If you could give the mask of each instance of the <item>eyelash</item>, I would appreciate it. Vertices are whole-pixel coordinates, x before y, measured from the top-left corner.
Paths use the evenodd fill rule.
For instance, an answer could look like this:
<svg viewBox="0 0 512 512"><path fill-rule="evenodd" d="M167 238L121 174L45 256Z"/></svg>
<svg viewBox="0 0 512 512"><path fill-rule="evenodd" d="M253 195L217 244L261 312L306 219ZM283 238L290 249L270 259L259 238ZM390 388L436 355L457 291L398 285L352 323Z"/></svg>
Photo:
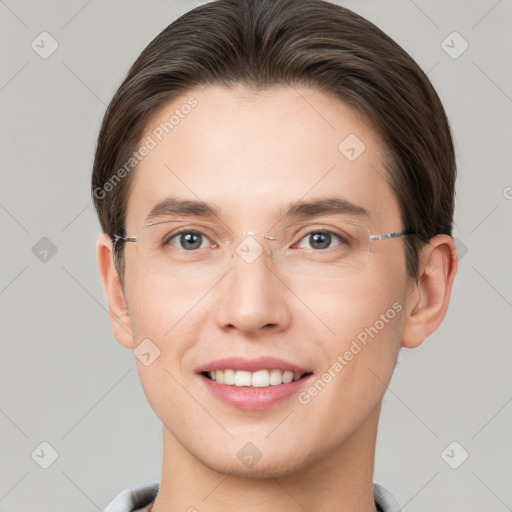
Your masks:
<svg viewBox="0 0 512 512"><path fill-rule="evenodd" d="M338 245L324 249L317 249L319 250L311 249L317 252L325 252L335 248L341 245L348 245L347 239L341 235L331 230L325 229L318 229L309 231L300 238L298 242L300 242L313 234L320 234L324 235L327 234L333 237L338 239ZM293 245L298 245L294 243Z"/></svg>
<svg viewBox="0 0 512 512"><path fill-rule="evenodd" d="M296 245L309 236L313 234L328 234L337 238L340 243L337 245L349 245L349 241L345 237L334 231L326 229L314 229L307 232L299 238L298 242L291 245ZM184 228L170 235L164 239L163 244L164 246L169 244L171 240L183 234L191 233L202 236L210 240L209 237L200 231L194 230L188 228ZM310 249L316 252L325 252L335 248L336 246L332 247L329 247L325 249ZM186 252L194 252L198 250L196 249Z"/></svg>

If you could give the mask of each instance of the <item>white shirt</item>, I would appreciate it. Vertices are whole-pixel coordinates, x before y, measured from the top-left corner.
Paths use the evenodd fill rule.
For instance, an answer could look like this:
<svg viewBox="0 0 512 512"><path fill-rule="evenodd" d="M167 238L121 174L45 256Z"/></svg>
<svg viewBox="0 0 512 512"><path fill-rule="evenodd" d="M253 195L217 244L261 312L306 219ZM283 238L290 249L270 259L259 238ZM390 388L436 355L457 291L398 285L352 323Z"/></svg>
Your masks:
<svg viewBox="0 0 512 512"><path fill-rule="evenodd" d="M125 489L105 508L103 512L148 512L148 511L156 496L159 488L159 482L157 481ZM374 498L377 509L381 512L401 512L401 507L391 493L381 485L374 482L373 487Z"/></svg>

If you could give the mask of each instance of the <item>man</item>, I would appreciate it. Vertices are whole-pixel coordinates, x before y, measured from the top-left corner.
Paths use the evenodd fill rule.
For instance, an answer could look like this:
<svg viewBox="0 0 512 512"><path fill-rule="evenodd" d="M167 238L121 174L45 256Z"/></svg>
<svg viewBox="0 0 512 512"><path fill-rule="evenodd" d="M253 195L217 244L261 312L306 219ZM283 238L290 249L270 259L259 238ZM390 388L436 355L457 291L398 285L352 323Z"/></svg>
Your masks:
<svg viewBox="0 0 512 512"><path fill-rule="evenodd" d="M145 512L279 510L396 512L401 509L389 491L373 481L375 446L382 397L391 378L400 347L416 348L439 326L445 315L457 266L456 250L451 235L454 202L455 160L449 124L439 98L424 73L400 47L374 25L349 10L321 0L220 0L190 11L170 25L141 53L109 105L99 136L91 187L103 232L98 241L98 262L116 341L135 352L138 371L146 397L163 424L162 480L123 492L105 510Z"/></svg>

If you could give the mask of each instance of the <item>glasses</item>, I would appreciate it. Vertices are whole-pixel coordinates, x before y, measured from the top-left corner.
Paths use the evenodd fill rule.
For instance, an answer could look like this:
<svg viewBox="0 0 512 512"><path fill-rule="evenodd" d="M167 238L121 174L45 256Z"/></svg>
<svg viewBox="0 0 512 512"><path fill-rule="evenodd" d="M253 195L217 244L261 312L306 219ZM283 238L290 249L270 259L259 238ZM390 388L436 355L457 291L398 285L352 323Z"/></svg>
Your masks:
<svg viewBox="0 0 512 512"><path fill-rule="evenodd" d="M209 280L219 278L237 264L252 265L266 254L270 268L280 275L294 279L316 280L347 280L364 272L376 251L374 243L393 239L410 234L405 231L374 235L367 227L349 217L333 216L326 222L303 221L279 227L266 235L245 232L236 236L225 225L213 222L170 219L150 223L140 228L134 237L113 236L114 262L121 243L134 243L137 263L150 275L160 279L182 280Z"/></svg>

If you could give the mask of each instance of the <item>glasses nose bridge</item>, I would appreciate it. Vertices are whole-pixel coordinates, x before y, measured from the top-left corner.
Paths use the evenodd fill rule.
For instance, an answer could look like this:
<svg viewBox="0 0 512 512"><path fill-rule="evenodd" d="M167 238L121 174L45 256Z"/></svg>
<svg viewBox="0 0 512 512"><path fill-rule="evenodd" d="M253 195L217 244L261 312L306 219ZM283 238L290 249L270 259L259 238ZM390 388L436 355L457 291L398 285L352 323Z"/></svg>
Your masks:
<svg viewBox="0 0 512 512"><path fill-rule="evenodd" d="M270 256L272 262L275 262L275 253L279 248L273 246L272 242L279 240L271 235L259 234L250 231L242 232L234 242L231 250L230 259L239 258L243 260L247 264L251 264L262 257L264 258L266 254Z"/></svg>

